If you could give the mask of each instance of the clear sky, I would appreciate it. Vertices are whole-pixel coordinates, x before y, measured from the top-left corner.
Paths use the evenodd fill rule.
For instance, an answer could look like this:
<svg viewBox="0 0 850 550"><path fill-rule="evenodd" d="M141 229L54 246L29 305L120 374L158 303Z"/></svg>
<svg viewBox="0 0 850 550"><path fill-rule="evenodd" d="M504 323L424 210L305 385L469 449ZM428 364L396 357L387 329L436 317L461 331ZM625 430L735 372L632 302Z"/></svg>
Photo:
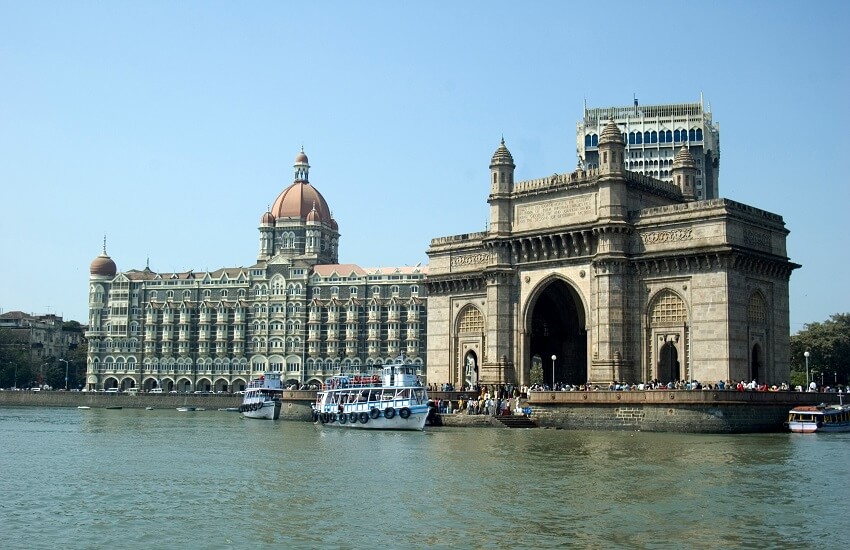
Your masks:
<svg viewBox="0 0 850 550"><path fill-rule="evenodd" d="M294 157L303 145L311 164L310 180L327 199L341 230L340 261L368 267L426 264L430 238L484 230L487 219L488 164L502 134L515 159L517 180L542 177L575 169L575 130L585 99L590 107L629 105L634 95L644 104L697 102L702 92L721 128L720 195L782 215L789 230L788 256L804 266L791 276L791 331L850 308L847 220L850 197L845 161L850 157L850 2L749 1L689 2L346 1L288 2L137 1L91 2L0 1L0 310L58 314L86 323L88 265L101 252L103 235L119 270L150 268L162 272L248 266L256 262L259 217L292 180Z"/></svg>

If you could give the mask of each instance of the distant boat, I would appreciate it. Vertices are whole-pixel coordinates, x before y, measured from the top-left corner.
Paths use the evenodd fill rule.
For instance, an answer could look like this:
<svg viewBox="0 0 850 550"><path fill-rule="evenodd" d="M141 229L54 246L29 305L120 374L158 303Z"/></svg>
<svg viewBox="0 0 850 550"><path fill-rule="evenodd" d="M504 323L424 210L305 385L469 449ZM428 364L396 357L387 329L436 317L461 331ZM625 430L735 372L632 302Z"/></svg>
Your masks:
<svg viewBox="0 0 850 550"><path fill-rule="evenodd" d="M281 406L281 396L283 392L281 381L281 372L265 372L257 379L251 381L243 396L243 401L238 410L242 413L243 417L249 418L277 420L280 416Z"/></svg>
<svg viewBox="0 0 850 550"><path fill-rule="evenodd" d="M785 424L791 432L800 433L846 432L850 431L850 405L841 404L837 405L797 406L789 411L788 420Z"/></svg>
<svg viewBox="0 0 850 550"><path fill-rule="evenodd" d="M149 406L144 409L146 410L154 410L154 407L150 406Z"/></svg>
<svg viewBox="0 0 850 550"><path fill-rule="evenodd" d="M317 396L317 400L313 407L313 418L316 425L355 429L423 430L431 409L426 389L417 379L414 365L406 364L400 356L392 363L383 366L383 381L379 375L339 375L328 378Z"/></svg>
<svg viewBox="0 0 850 550"><path fill-rule="evenodd" d="M179 407L175 410L182 412L192 412L196 410L196 408L194 407Z"/></svg>
<svg viewBox="0 0 850 550"><path fill-rule="evenodd" d="M113 410L119 410L123 408L120 406L108 406L104 408L106 409Z"/></svg>
<svg viewBox="0 0 850 550"><path fill-rule="evenodd" d="M90 406L79 406L76 408L83 410L87 410L91 408Z"/></svg>
<svg viewBox="0 0 850 550"><path fill-rule="evenodd" d="M234 412L240 412L240 409L237 407L229 407L225 408L220 408L216 409L219 411Z"/></svg>

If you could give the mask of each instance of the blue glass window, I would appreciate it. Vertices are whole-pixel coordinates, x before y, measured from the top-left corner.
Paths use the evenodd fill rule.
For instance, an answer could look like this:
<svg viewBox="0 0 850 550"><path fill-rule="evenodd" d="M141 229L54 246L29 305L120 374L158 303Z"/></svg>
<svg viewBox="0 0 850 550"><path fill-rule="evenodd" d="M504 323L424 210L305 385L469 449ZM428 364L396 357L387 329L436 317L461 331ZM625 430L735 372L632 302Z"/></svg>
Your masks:
<svg viewBox="0 0 850 550"><path fill-rule="evenodd" d="M680 130L677 129L674 133L674 138L675 142L680 142L681 140Z"/></svg>
<svg viewBox="0 0 850 550"><path fill-rule="evenodd" d="M591 146L591 135L589 134L588 133L585 137L585 147L587 147Z"/></svg>
<svg viewBox="0 0 850 550"><path fill-rule="evenodd" d="M667 130L666 133L666 142L671 143L673 142L672 133L671 131Z"/></svg>
<svg viewBox="0 0 850 550"><path fill-rule="evenodd" d="M591 145L593 146L597 146L598 144L598 137L596 134L592 134L591 139Z"/></svg>
<svg viewBox="0 0 850 550"><path fill-rule="evenodd" d="M630 132L629 135L629 144L634 144L636 143L635 138L635 134L634 132Z"/></svg>
<svg viewBox="0 0 850 550"><path fill-rule="evenodd" d="M658 135L656 131L653 131L650 133L651 143L657 143L658 141Z"/></svg>
<svg viewBox="0 0 850 550"><path fill-rule="evenodd" d="M644 132L644 143L651 143L651 135L649 131L645 131L647 132Z"/></svg>
<svg viewBox="0 0 850 550"><path fill-rule="evenodd" d="M642 144L643 142L642 137L642 133L640 132L636 132L635 137L636 135L636 143L638 144Z"/></svg>
<svg viewBox="0 0 850 550"><path fill-rule="evenodd" d="M694 129L690 129L689 134L689 140L691 141L695 141L695 131Z"/></svg>
<svg viewBox="0 0 850 550"><path fill-rule="evenodd" d="M696 132L696 141L703 141L703 133L702 129L697 129Z"/></svg>

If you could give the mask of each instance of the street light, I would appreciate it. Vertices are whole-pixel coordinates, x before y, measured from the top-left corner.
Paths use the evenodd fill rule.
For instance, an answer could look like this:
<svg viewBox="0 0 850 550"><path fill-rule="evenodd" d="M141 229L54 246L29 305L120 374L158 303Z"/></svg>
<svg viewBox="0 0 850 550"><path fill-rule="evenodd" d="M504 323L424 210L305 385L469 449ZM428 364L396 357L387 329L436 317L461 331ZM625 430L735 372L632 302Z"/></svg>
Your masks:
<svg viewBox="0 0 850 550"><path fill-rule="evenodd" d="M64 359L58 359L58 361L63 362L64 362L66 366L65 377L65 390L68 391L68 373L69 361Z"/></svg>
<svg viewBox="0 0 850 550"><path fill-rule="evenodd" d="M557 358L555 354L554 353L551 357L552 363L552 372L553 374L552 387L553 392L555 388L555 362Z"/></svg>
<svg viewBox="0 0 850 550"><path fill-rule="evenodd" d="M810 390L809 389L809 361L810 353L807 349L804 353L806 368L806 391Z"/></svg>

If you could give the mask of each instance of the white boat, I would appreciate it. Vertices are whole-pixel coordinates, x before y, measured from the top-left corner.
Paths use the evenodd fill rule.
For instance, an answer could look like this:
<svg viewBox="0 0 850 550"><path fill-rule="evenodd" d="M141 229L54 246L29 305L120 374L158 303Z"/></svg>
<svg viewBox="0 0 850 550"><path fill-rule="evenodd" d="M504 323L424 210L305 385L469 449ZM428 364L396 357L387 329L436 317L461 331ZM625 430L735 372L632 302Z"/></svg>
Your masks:
<svg viewBox="0 0 850 550"><path fill-rule="evenodd" d="M192 412L196 411L196 407L185 406L181 406L183 407L177 407L176 410L180 412Z"/></svg>
<svg viewBox="0 0 850 550"><path fill-rule="evenodd" d="M384 365L381 376L355 375L339 375L328 378L317 396L317 400L313 407L313 421L320 426L359 429L423 430L431 408L429 403L426 389L418 382L414 365L406 364L401 357L393 363Z"/></svg>
<svg viewBox="0 0 850 550"><path fill-rule="evenodd" d="M785 424L791 432L800 433L813 433L850 432L850 405L841 404L837 405L797 406L789 411L788 420Z"/></svg>
<svg viewBox="0 0 850 550"><path fill-rule="evenodd" d="M239 412L246 418L277 420L280 416L281 406L281 398L283 391L280 372L266 372L257 379L251 381L243 396L243 401L239 408Z"/></svg>
<svg viewBox="0 0 850 550"><path fill-rule="evenodd" d="M88 406L78 406L77 409L86 410L88 410L92 407Z"/></svg>

